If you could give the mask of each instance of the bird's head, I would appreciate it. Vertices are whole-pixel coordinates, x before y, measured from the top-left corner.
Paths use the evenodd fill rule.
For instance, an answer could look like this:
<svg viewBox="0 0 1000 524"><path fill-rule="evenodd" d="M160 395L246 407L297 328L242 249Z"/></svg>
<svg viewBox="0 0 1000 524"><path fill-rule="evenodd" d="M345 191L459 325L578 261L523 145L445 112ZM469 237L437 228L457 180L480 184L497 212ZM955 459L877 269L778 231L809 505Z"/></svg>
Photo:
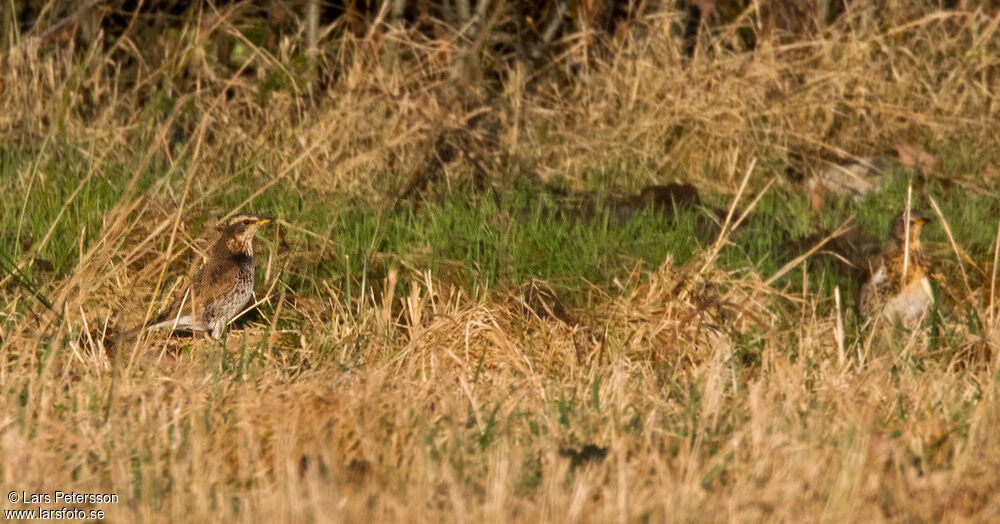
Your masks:
<svg viewBox="0 0 1000 524"><path fill-rule="evenodd" d="M220 244L224 244L227 249L233 253L253 254L253 238L259 227L270 222L273 219L250 214L241 213L233 216L224 222L221 228L222 232L220 239Z"/></svg>
<svg viewBox="0 0 1000 524"><path fill-rule="evenodd" d="M919 245L921 232L924 225L930 222L930 218L918 211L911 209L908 216L909 220L908 224L906 210L900 213L892 220L891 232L892 238L902 244L906 241L907 224L909 230L909 245Z"/></svg>

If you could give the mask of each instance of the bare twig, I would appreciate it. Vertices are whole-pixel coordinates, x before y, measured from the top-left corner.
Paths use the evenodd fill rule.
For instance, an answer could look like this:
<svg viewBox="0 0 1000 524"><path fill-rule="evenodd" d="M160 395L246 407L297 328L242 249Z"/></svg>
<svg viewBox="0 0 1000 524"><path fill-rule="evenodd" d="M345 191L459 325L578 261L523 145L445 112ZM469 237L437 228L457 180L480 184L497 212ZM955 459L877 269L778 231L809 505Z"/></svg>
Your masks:
<svg viewBox="0 0 1000 524"><path fill-rule="evenodd" d="M926 195L948 238L953 251L954 252L968 297L972 295L972 291L964 265L964 259L968 256L962 257L966 254L956 243L949 224L947 220L941 211L933 196Z"/></svg>

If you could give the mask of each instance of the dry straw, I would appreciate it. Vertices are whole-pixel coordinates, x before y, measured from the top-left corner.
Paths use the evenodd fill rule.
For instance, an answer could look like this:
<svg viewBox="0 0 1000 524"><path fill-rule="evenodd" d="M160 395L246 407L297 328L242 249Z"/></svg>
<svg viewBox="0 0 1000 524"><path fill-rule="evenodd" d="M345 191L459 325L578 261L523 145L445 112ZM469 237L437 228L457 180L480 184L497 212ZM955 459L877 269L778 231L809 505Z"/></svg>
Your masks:
<svg viewBox="0 0 1000 524"><path fill-rule="evenodd" d="M565 52L542 66L507 60L506 48L469 28L433 37L401 26L386 1L363 32L350 32L345 21L319 30L315 66L323 85L289 68L303 47L297 36L263 49L242 35L238 3L180 21L184 29L146 50L137 43L140 20L114 46L77 50L8 35L0 108L0 130L6 147L25 152L30 161L5 188L37 192L62 155L84 151L80 178L41 229L51 239L83 190L117 167L132 173L115 208L104 210L97 241L72 246L76 264L44 284L52 312L7 276L0 285L0 484L14 489L117 493L125 502L105 509L117 521L343 521L780 520L992 520L1000 513L1000 456L995 358L971 358L972 348L995 348L998 237L994 244L988 307L964 271L964 253L936 202L930 200L959 262L966 296L956 300L990 319L981 336L956 331L965 352L942 357L915 335L888 350L851 332L839 287L832 300L773 289L779 277L719 268L719 254L766 193L786 181L774 169L792 151L815 157L874 154L904 136L946 144L962 139L996 151L998 104L985 81L996 68L998 14L965 2L966 10L928 11L923 2L897 2L890 9L853 1L841 19L806 38L785 41L778 31L752 51L741 43L750 23L712 28L691 57L673 31L681 7L671 2L600 46L567 34ZM278 185L306 201L392 203L410 180L435 188L485 176L486 185L503 191L519 173L583 188L594 172L630 173L626 186L683 178L730 201L721 233L692 262L623 275L619 293L595 292L565 319L508 289L479 292L403 262L390 277L349 291L322 277L307 294L287 287L298 254L274 237L258 302L271 301L262 318L230 336L225 346L200 340L160 338L135 344L133 365L112 367L103 351L115 319L134 326L156 308L166 284L198 257L195 216L216 212L237 165L255 168L246 208ZM249 50L236 71L212 64L211 44L232 37ZM328 232L285 221L278 224L331 252ZM845 230L846 223L778 272L785 276ZM513 14L477 2L500 31ZM289 80L285 88L264 89L268 75ZM35 211L20 203L17 232ZM496 66L491 75L474 75L476 63ZM754 1L741 21L767 11ZM15 264L27 268L34 253L28 250Z"/></svg>

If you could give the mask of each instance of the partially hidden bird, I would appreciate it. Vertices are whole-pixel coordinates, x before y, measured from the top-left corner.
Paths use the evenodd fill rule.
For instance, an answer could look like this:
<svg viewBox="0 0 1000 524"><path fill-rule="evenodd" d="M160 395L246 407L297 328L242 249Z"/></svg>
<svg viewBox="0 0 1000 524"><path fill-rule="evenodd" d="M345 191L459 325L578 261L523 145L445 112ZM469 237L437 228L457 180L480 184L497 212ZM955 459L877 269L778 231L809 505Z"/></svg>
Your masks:
<svg viewBox="0 0 1000 524"><path fill-rule="evenodd" d="M930 259L925 252L921 240L922 227L931 220L917 210L900 212L891 223L889 245L869 263L870 276L861 288L858 300L859 313L869 322L880 314L890 322L900 321L904 327L913 328L934 300L929 278L930 270Z"/></svg>
<svg viewBox="0 0 1000 524"><path fill-rule="evenodd" d="M149 329L167 329L191 332L207 332L215 339L219 339L230 322L243 311L252 298L255 279L254 252L253 243L255 234L260 226L269 223L272 219L250 214L238 214L225 221L218 239L209 250L207 261L195 274L186 290L174 299L168 308L145 326Z"/></svg>

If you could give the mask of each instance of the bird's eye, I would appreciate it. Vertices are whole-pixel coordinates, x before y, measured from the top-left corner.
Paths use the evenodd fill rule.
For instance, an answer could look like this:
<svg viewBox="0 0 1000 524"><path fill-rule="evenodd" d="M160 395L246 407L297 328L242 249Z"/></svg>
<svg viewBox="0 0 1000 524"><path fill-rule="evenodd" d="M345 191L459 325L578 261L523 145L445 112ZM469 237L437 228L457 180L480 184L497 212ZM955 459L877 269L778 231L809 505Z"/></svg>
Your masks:
<svg viewBox="0 0 1000 524"><path fill-rule="evenodd" d="M247 225L251 224L251 220L250 219L246 219L243 221L244 225Z"/></svg>

